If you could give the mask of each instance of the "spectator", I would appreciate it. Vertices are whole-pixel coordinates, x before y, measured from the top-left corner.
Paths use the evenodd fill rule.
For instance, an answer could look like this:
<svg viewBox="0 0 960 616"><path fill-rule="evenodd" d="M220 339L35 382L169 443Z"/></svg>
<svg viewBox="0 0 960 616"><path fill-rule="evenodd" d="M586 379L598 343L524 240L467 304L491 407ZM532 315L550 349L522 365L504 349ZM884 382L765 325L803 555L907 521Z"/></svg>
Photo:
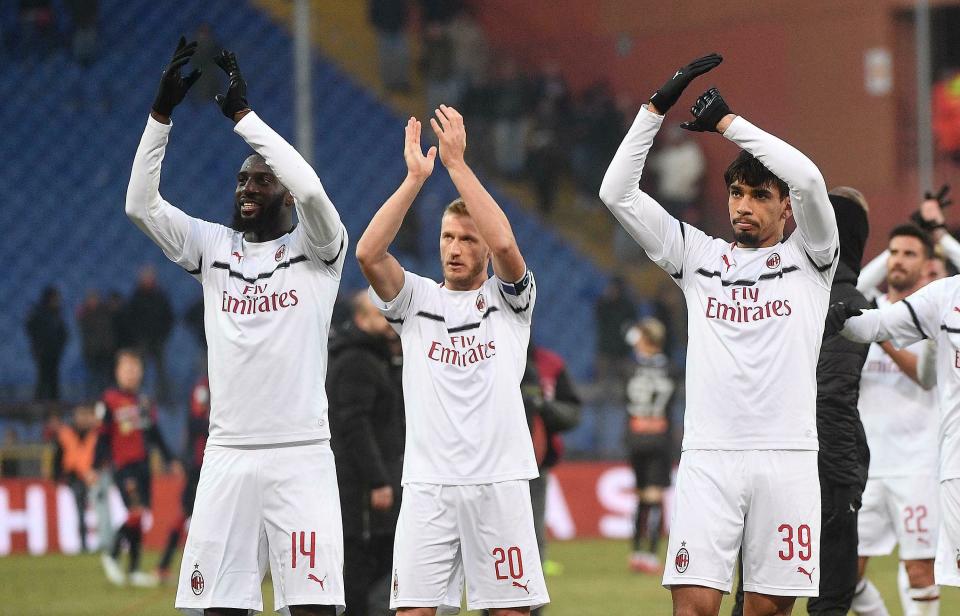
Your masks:
<svg viewBox="0 0 960 616"><path fill-rule="evenodd" d="M344 573L346 600L351 616L387 613L394 537L399 510L400 484L404 445L404 422L399 353L395 348L396 334L364 290L352 298L352 317L331 341L327 385L332 446L337 465L344 534Z"/></svg>
<svg viewBox="0 0 960 616"><path fill-rule="evenodd" d="M64 347L68 336L66 325L61 312L61 297L59 292L54 286L47 286L43 291L39 300L32 309L28 317L26 327L31 346L32 355L37 368L37 383L35 393L35 400L59 400L59 369Z"/></svg>
<svg viewBox="0 0 960 616"><path fill-rule="evenodd" d="M593 203L606 169L605 161L609 160L618 148L623 130L624 118L611 95L608 83L602 82L589 88L584 94L579 104L574 106L572 122L574 128L572 136L571 167L578 190L581 194L581 198Z"/></svg>
<svg viewBox="0 0 960 616"><path fill-rule="evenodd" d="M553 208L559 183L559 177L564 168L564 161L559 138L559 128L560 118L548 99L544 98L539 101L536 114L533 119L528 146L527 162L529 173L537 198L538 209L544 214L549 214Z"/></svg>
<svg viewBox="0 0 960 616"><path fill-rule="evenodd" d="M36 54L46 56L52 51L56 43L55 38L56 30L55 15L51 0L19 0L18 17L20 28L20 43L22 54L26 57L30 57Z"/></svg>
<svg viewBox="0 0 960 616"><path fill-rule="evenodd" d="M80 328L83 355L87 374L87 396L97 396L111 384L114 358L118 347L116 337L115 316L108 305L101 300L99 292L93 289L88 291L77 317Z"/></svg>
<svg viewBox="0 0 960 616"><path fill-rule="evenodd" d="M113 324L114 336L117 348L124 348L133 346L132 335L129 327L127 323L126 302L123 296L119 291L112 290L107 294L106 303L113 320Z"/></svg>
<svg viewBox="0 0 960 616"><path fill-rule="evenodd" d="M166 294L158 285L154 268L149 265L141 269L137 285L126 306L125 315L132 337L132 343L141 353L145 361L150 360L154 364L157 380L157 398L160 403L170 403L170 387L165 362L165 348L174 324L174 314Z"/></svg>
<svg viewBox="0 0 960 616"><path fill-rule="evenodd" d="M689 137L687 132L676 126L672 126L664 131L666 136L665 145L657 150L652 156L648 164L656 175L656 184L653 190L654 196L663 207L675 217L680 217L694 224L701 219L695 209L702 190L702 183L705 170L705 158L699 144Z"/></svg>
<svg viewBox="0 0 960 616"><path fill-rule="evenodd" d="M626 295L625 283L620 277L613 277L595 306L597 333L596 372L598 425L596 431L599 439L598 450L607 455L618 455L621 444L622 418L625 406L624 394L627 380L632 373L631 347L626 343L624 337L627 330L636 320L637 309Z"/></svg>
<svg viewBox="0 0 960 616"><path fill-rule="evenodd" d="M426 99L429 117L433 117L435 111L441 103L453 106L459 106L461 92L455 71L453 42L444 25L438 22L432 22L425 24L423 46L422 69L426 83Z"/></svg>
<svg viewBox="0 0 960 616"><path fill-rule="evenodd" d="M551 566L546 551L546 495L549 472L559 461L563 452L562 433L575 428L580 422L581 401L567 372L563 358L549 350L530 343L528 348L526 369L521 384L525 409L540 473L540 477L530 480L530 489L535 528L540 556L545 572L558 569L556 565ZM542 608L531 611L531 616L540 616Z"/></svg>
<svg viewBox="0 0 960 616"><path fill-rule="evenodd" d="M493 87L493 128L495 161L498 172L512 178L519 176L525 170L526 160L527 134L529 129L530 89L527 82L512 59L507 59L499 64L499 73Z"/></svg>
<svg viewBox="0 0 960 616"><path fill-rule="evenodd" d="M489 45L485 35L472 13L469 4L454 15L447 25L447 30L453 42L454 52L454 68L462 92L480 83L487 71L489 60Z"/></svg>
<svg viewBox="0 0 960 616"><path fill-rule="evenodd" d="M204 22L200 24L194 36L197 43L196 51L193 57L193 65L202 71L201 75L188 94L196 104L208 104L220 90L220 83L218 77L220 73L214 62L214 57L219 53L221 46L215 37L209 23Z"/></svg>
<svg viewBox="0 0 960 616"><path fill-rule="evenodd" d="M96 55L98 15L98 0L68 0L67 4L69 9L73 26L72 49L75 60L82 66L87 67L92 63Z"/></svg>
<svg viewBox="0 0 960 616"><path fill-rule="evenodd" d="M74 407L73 425L61 422L57 416L49 425L56 445L54 457L54 480L67 484L75 498L78 514L78 527L82 552L88 552L86 519L85 518L90 488L98 479L93 467L99 427L93 404L84 403Z"/></svg>
<svg viewBox="0 0 960 616"><path fill-rule="evenodd" d="M378 56L381 81L385 88L391 91L406 92L410 87L409 63L410 53L406 30L408 23L408 0L369 0L369 21L377 32L378 44Z"/></svg>
<svg viewBox="0 0 960 616"><path fill-rule="evenodd" d="M450 22L463 8L462 0L420 0L420 4L422 19L426 26L433 24L447 26Z"/></svg>

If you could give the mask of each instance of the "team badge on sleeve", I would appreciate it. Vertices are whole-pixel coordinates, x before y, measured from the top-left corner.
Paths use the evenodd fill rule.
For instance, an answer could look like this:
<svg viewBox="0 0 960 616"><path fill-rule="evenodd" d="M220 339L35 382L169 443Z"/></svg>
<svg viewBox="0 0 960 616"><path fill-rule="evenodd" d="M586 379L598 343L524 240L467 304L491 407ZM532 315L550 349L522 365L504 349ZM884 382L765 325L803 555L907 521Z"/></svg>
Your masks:
<svg viewBox="0 0 960 616"><path fill-rule="evenodd" d="M484 296L482 292L478 294L476 300L476 307L478 311L483 312L486 307L486 301Z"/></svg>
<svg viewBox="0 0 960 616"><path fill-rule="evenodd" d="M396 568L393 577L392 589L393 591L393 597L396 599L399 593L399 587L398 574Z"/></svg>

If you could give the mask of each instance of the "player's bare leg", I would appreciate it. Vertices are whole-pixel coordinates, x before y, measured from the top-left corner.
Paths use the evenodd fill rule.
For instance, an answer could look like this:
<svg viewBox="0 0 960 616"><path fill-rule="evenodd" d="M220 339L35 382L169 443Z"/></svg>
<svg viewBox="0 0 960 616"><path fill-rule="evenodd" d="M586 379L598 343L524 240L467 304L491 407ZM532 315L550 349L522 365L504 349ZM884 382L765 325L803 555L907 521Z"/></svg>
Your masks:
<svg viewBox="0 0 960 616"><path fill-rule="evenodd" d="M530 607L512 607L510 608L491 608L489 611L490 616L522 616L530 614Z"/></svg>
<svg viewBox="0 0 960 616"><path fill-rule="evenodd" d="M939 610L940 589L936 584L934 578L934 559L918 559L916 560L904 560L902 564L906 572L908 587L901 582L901 598L905 613L910 615L927 614L936 614Z"/></svg>
<svg viewBox="0 0 960 616"><path fill-rule="evenodd" d="M719 613L722 597L721 591L707 587L687 585L673 585L671 589L673 608L673 616L715 616Z"/></svg>
<svg viewBox="0 0 960 616"><path fill-rule="evenodd" d="M436 607L402 607L397 609L397 616L435 616L437 609Z"/></svg>
<svg viewBox="0 0 960 616"><path fill-rule="evenodd" d="M789 616L792 612L796 597L790 596L779 596L769 595L751 592L746 592L744 596L744 616Z"/></svg>
<svg viewBox="0 0 960 616"><path fill-rule="evenodd" d="M245 616L249 612L245 609L221 608L206 608L204 611L204 616Z"/></svg>

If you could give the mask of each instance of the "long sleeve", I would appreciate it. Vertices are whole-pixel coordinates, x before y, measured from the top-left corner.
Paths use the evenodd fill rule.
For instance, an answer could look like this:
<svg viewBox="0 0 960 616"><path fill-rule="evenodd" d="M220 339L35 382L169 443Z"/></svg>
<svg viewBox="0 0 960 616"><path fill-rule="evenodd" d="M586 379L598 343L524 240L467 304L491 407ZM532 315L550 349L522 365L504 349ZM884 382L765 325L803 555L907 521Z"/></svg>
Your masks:
<svg viewBox="0 0 960 616"><path fill-rule="evenodd" d="M253 112L250 112L237 123L234 130L258 153L263 157L278 179L294 195L298 217L309 242L317 249L323 249L338 239L343 227L340 217L315 171L297 151ZM339 245L332 248L335 253L340 249Z"/></svg>
<svg viewBox="0 0 960 616"><path fill-rule="evenodd" d="M821 262L831 260L838 245L837 224L822 175L814 163L796 148L755 126L738 115L722 135L755 156L766 167L789 186L792 210L803 242L808 250L821 257Z"/></svg>
<svg viewBox="0 0 960 616"><path fill-rule="evenodd" d="M643 107L618 149L604 176L599 194L601 199L624 228L643 249L650 258L671 274L682 272L683 248L683 233L680 222L672 216L654 199L639 189L639 183L646 159L656 134L664 118Z"/></svg>
<svg viewBox="0 0 960 616"><path fill-rule="evenodd" d="M938 243L948 261L960 270L960 242L949 233L944 233L941 237Z"/></svg>
<svg viewBox="0 0 960 616"><path fill-rule="evenodd" d="M193 219L161 197L159 187L162 162L172 125L163 124L149 117L135 156L126 196L125 209L127 216L149 237L156 243L171 260L192 270L198 266L184 257L184 247L190 235Z"/></svg>
<svg viewBox="0 0 960 616"><path fill-rule="evenodd" d="M936 343L932 340L928 340L924 345L919 356L917 366L917 371L918 381L922 388L929 390L936 386L937 381L936 366Z"/></svg>
<svg viewBox="0 0 960 616"><path fill-rule="evenodd" d="M857 290L861 292L868 300L873 300L880 295L879 287L883 282L886 276L887 262L889 258L889 250L885 250L861 269L857 282Z"/></svg>

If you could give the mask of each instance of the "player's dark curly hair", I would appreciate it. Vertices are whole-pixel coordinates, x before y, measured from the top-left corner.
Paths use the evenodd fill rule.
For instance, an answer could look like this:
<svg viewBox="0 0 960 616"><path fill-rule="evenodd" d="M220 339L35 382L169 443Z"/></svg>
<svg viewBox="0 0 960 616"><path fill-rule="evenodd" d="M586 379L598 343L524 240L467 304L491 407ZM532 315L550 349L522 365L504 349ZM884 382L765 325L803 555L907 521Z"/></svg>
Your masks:
<svg viewBox="0 0 960 616"><path fill-rule="evenodd" d="M775 187L779 190L781 200L789 195L789 188L787 184L768 169L755 157L744 149L728 167L724 173L724 182L729 187L734 181L754 187Z"/></svg>
<svg viewBox="0 0 960 616"><path fill-rule="evenodd" d="M929 234L914 224L901 224L896 227L890 232L889 237L891 240L896 237L904 236L917 238L923 245L924 258L931 259L934 255L934 244Z"/></svg>

